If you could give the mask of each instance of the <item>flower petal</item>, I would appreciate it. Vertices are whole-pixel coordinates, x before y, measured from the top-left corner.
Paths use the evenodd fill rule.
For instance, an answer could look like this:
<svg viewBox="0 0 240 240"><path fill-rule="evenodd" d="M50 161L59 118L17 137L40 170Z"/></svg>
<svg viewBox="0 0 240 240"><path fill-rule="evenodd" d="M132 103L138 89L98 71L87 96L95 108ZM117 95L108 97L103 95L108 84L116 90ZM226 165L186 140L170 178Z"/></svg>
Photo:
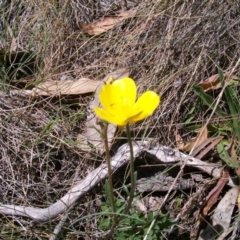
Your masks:
<svg viewBox="0 0 240 240"><path fill-rule="evenodd" d="M119 80L115 80L112 84L112 85L117 87L117 91L121 94L122 100L122 104L125 105L130 106L134 104L136 100L137 90L136 85L133 79L126 77L120 79Z"/></svg>
<svg viewBox="0 0 240 240"><path fill-rule="evenodd" d="M115 116L110 114L109 111L102 109L103 108L94 107L93 109L98 117L107 122L112 123L119 126L125 126L127 123L125 119L121 118L120 119L117 115Z"/></svg>
<svg viewBox="0 0 240 240"><path fill-rule="evenodd" d="M113 84L104 84L101 89L99 93L99 96L100 102L103 107L103 108L107 109L117 104L121 104L122 100L121 95L121 93L119 92L117 87L112 85Z"/></svg>
<svg viewBox="0 0 240 240"><path fill-rule="evenodd" d="M142 120L147 117L151 115L158 106L160 102L160 98L155 92L151 91L148 91L146 92L140 96L136 103L132 112L132 116L129 116L129 121L130 123L134 123L138 121Z"/></svg>
<svg viewBox="0 0 240 240"><path fill-rule="evenodd" d="M99 97L101 104L103 108L94 107L94 112L102 119L106 121L117 125L123 127L129 123L134 123L143 119L151 115L160 103L160 99L158 95L152 91L148 91L141 96L136 103L137 88L133 79L126 77L121 79L113 81L113 83L107 81L102 87L99 93Z"/></svg>

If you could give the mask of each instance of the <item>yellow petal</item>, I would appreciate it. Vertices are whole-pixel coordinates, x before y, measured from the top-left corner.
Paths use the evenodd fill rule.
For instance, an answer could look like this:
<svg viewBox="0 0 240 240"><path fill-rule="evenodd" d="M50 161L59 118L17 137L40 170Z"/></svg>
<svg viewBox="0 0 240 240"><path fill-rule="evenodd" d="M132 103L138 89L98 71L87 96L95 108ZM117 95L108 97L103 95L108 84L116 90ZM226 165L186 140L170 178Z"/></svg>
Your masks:
<svg viewBox="0 0 240 240"><path fill-rule="evenodd" d="M110 108L110 107L120 103L122 102L121 93L119 92L117 87L112 85L113 84L104 84L101 89L99 93L99 97L101 105L106 109Z"/></svg>
<svg viewBox="0 0 240 240"><path fill-rule="evenodd" d="M122 78L118 80L116 80L111 84L114 86L116 86L118 92L121 94L122 100L123 105L127 105L130 106L134 104L136 100L137 90L136 85L133 79L126 77Z"/></svg>
<svg viewBox="0 0 240 240"><path fill-rule="evenodd" d="M107 122L112 123L119 126L125 126L127 123L125 119L121 118L120 118L117 116L112 115L107 111L101 108L95 107L93 108L97 116L103 120Z"/></svg>
<svg viewBox="0 0 240 240"><path fill-rule="evenodd" d="M160 102L160 98L155 92L151 91L148 91L146 92L140 96L136 103L134 107L133 113L136 115L129 117L129 121L130 123L134 123L138 121L142 120L147 117L151 115L158 106Z"/></svg>
<svg viewBox="0 0 240 240"><path fill-rule="evenodd" d="M142 120L148 116L150 116L157 107L160 101L159 97L155 92L149 91L145 93L136 102L137 89L134 80L130 78L126 77L121 79L113 81L112 83L108 82L102 86L99 94L99 98L103 109L96 107L94 109L95 113L102 119L106 121L117 125L121 127L125 126L128 123L133 123Z"/></svg>

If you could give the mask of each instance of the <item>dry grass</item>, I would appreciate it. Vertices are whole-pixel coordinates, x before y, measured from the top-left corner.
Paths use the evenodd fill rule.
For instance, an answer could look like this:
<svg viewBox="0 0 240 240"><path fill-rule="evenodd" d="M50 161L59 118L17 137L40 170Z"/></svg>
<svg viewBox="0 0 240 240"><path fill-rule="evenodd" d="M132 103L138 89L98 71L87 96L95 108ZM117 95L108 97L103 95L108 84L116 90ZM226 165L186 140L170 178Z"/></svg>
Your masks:
<svg viewBox="0 0 240 240"><path fill-rule="evenodd" d="M1 30L0 41L1 54L8 56L6 52L29 51L36 57L36 71L31 75L27 74L17 80L8 78L13 66L1 71L0 124L1 133L0 138L1 157L0 164L0 203L28 205L39 207L45 207L54 202L66 193L76 178L81 179L96 166L98 157L96 152L87 155L76 147L76 135L82 131L87 111L88 96L75 99L53 98L29 99L8 95L8 89L24 88L28 89L44 79L59 79L64 76L74 79L85 77L98 80L103 78L112 71L124 67L129 67L133 78L137 80L140 90L153 89L163 97L161 106L151 119L133 129L137 137L153 137L159 139L160 144L176 147L173 130L182 124L187 113L195 101L191 88L192 84L217 73L217 65L228 72L235 66L240 54L240 23L239 19L240 9L239 1L233 0L225 2L217 1L181 1L142 1L136 6L133 1L130 6L137 8L137 16L127 20L113 29L99 36L91 37L84 33L78 26L79 21L89 22L113 14L121 8L119 4L108 6L111 1L102 1L108 5L90 4L76 0L42 1L29 0L23 1L13 0L7 6L0 0L0 26ZM62 239L95 239L92 237L97 230L97 217L78 220L83 216L96 213L99 209L95 202L101 195L102 187L88 194L70 211L62 232ZM49 222L35 225L28 220L18 217L2 216L0 222L1 227L0 236L4 239L48 239L60 218ZM204 122L203 114L193 121ZM239 75L239 66L233 74ZM146 128L148 133L143 134Z"/></svg>

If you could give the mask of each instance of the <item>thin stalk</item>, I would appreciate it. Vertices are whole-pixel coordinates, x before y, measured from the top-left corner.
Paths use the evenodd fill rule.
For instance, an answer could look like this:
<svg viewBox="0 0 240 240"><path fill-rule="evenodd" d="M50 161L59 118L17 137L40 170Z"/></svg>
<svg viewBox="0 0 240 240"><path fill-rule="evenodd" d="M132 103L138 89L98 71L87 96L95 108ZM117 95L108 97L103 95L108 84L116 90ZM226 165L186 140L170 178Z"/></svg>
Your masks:
<svg viewBox="0 0 240 240"><path fill-rule="evenodd" d="M103 129L103 135L105 147L106 153L106 159L108 171L108 177L110 190L111 204L112 210L115 214L116 212L116 208L115 204L114 191L112 177L112 172L110 158L111 160L110 155L108 143L108 139L107 134L108 124L106 123ZM116 221L116 216L114 213L114 217Z"/></svg>
<svg viewBox="0 0 240 240"><path fill-rule="evenodd" d="M131 187L129 196L127 205L124 211L124 214L127 214L131 206L134 196L135 188L135 184L134 169L134 159L133 148L131 136L129 124L127 124L126 127L126 131L129 145L130 151L130 171Z"/></svg>
<svg viewBox="0 0 240 240"><path fill-rule="evenodd" d="M131 136L129 125L126 126L126 131L129 145L130 151L130 172L131 184L131 188L128 200L128 202L123 214L127 214L128 213L132 203L134 196L135 189L135 185L134 170L134 158L132 141ZM122 216L115 218L115 221L111 228L109 232L105 238L106 239L107 239L111 238L114 230L121 220L122 218Z"/></svg>

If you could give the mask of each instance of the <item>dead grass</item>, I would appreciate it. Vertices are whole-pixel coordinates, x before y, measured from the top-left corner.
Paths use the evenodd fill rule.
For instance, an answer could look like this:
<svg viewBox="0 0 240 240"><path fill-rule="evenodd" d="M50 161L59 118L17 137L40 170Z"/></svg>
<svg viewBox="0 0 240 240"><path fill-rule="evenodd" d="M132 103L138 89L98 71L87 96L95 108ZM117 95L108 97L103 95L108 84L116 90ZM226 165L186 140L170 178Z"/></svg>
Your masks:
<svg viewBox="0 0 240 240"><path fill-rule="evenodd" d="M172 147L176 147L173 129L181 127L187 113L196 100L190 87L195 83L217 73L217 65L226 71L231 71L240 56L240 23L239 19L240 9L239 1L233 0L225 2L215 1L143 1L138 5L130 4L137 9L137 16L127 20L102 35L90 37L77 26L81 19L88 22L113 14L122 7L118 4L105 8L79 1L39 1L31 0L21 1L15 0L7 5L0 1L0 21L0 42L1 54L8 56L6 52L31 51L36 57L37 67L34 73L18 79L8 79L8 74L1 72L2 78L0 101L0 146L1 150L0 173L1 182L0 193L0 202L6 204L29 205L39 207L46 207L64 195L73 184L74 180L84 178L98 163L99 156L95 153L87 154L78 149L75 144L77 134L82 131L86 115L89 96L73 99L51 98L28 99L9 95L7 90L19 88L30 88L35 84L45 79L59 79L64 76L73 79L84 77L100 80L114 70L124 67L129 67L133 78L137 80L140 90L151 89L159 93L162 99L161 106L151 119L140 125L136 125L133 130L137 137L151 137L159 139L160 143ZM83 216L99 212L96 200L101 198L101 187L92 191L70 211L59 239L92 239L97 230L97 217L88 218L77 221ZM0 236L6 239L48 239L61 218L42 224L35 224L28 220L18 217L2 216L0 222L1 227ZM200 115L192 121L201 122L207 121ZM233 75L239 75L239 66ZM7 71L11 71L11 65ZM147 132L143 133L147 127Z"/></svg>

